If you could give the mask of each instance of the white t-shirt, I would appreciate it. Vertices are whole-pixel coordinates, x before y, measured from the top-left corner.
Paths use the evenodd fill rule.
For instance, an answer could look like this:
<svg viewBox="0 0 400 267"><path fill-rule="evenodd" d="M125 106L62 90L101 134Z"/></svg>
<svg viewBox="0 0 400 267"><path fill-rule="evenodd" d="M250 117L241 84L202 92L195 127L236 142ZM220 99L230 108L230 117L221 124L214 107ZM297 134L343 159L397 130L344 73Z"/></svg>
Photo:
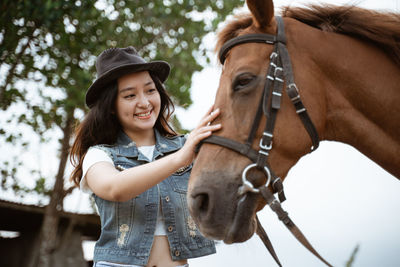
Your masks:
<svg viewBox="0 0 400 267"><path fill-rule="evenodd" d="M82 177L80 183L80 188L83 192L92 193L91 189L88 187L86 179L86 174L90 167L99 162L108 162L112 164L113 164L113 161L109 155L104 151L98 148L94 147L90 147L87 152L84 158L82 165Z"/></svg>
<svg viewBox="0 0 400 267"><path fill-rule="evenodd" d="M80 189L85 192L92 193L91 189L88 186L86 179L86 174L90 167L99 162L108 162L113 164L113 160L111 158L106 152L99 148L91 147L86 154L82 164L82 177L80 183ZM158 236L162 235L166 235L164 219L162 215L161 205L159 205L159 210L157 216L157 221L155 233L154 235ZM152 162L155 145L152 146L144 146L138 147L138 150ZM161 204L161 198L160 201Z"/></svg>

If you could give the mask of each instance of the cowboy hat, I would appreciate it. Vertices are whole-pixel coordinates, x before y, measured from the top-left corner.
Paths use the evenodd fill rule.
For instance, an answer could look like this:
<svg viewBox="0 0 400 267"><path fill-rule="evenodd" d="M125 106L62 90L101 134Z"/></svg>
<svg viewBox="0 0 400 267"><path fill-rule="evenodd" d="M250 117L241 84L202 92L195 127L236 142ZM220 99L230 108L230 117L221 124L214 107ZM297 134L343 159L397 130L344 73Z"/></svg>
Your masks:
<svg viewBox="0 0 400 267"><path fill-rule="evenodd" d="M170 71L170 67L168 63L164 61L158 61L146 62L143 58L139 56L135 48L131 46L124 48L111 48L107 49L100 54L97 59L96 64L97 78L88 89L86 93L86 104L89 108L93 106L100 92L105 89L108 84L113 81L126 74L141 71L150 71L157 76L162 84L167 78Z"/></svg>

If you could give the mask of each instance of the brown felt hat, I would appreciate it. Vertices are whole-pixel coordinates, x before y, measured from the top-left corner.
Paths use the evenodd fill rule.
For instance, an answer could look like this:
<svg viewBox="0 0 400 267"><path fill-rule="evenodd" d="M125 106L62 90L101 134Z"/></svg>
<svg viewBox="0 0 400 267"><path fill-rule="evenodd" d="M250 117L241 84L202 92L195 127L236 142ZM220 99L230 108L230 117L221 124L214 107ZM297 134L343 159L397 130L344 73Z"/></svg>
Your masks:
<svg viewBox="0 0 400 267"><path fill-rule="evenodd" d="M131 46L124 48L110 48L102 52L98 57L96 63L97 78L89 88L86 94L86 104L89 108L93 106L100 92L105 89L108 84L113 81L126 74L142 71L150 71L157 76L162 83L166 80L170 72L170 65L164 61L158 61L146 62L143 58L139 56L135 48Z"/></svg>

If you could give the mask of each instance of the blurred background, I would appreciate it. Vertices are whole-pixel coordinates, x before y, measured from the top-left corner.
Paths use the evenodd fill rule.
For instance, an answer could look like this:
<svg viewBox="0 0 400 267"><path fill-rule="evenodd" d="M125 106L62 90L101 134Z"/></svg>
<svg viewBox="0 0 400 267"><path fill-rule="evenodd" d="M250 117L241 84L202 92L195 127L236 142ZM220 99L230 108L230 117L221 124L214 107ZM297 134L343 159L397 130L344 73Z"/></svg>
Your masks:
<svg viewBox="0 0 400 267"><path fill-rule="evenodd" d="M59 0L3 0L0 4L0 150L0 266L39 266L39 259L47 258L47 266L91 266L94 243L99 234L99 222L89 195L78 191L68 180L71 169L68 159L68 151L73 138L74 127L83 117L87 110L84 104L84 95L95 76L94 59L104 48L134 46L146 60L167 60L173 68L166 86L176 106L173 124L181 132L191 131L213 102L221 70L214 53L215 34L226 19L231 19L233 14L245 12L244 1L235 0L227 1L160 0L152 1L104 0L95 1ZM317 151L302 158L290 172L284 183L288 200L283 205L295 222L322 256L336 266L400 266L400 182L349 145L324 141ZM276 266L258 237L254 237L243 244L226 245L218 241L217 254L189 261L191 267L210 266ZM275 215L267 207L258 213L284 266L323 266L320 262L305 250L278 221ZM282 1L274 1L277 15L283 5L330 4L351 4L375 10L399 12L400 1L391 0L379 1Z"/></svg>

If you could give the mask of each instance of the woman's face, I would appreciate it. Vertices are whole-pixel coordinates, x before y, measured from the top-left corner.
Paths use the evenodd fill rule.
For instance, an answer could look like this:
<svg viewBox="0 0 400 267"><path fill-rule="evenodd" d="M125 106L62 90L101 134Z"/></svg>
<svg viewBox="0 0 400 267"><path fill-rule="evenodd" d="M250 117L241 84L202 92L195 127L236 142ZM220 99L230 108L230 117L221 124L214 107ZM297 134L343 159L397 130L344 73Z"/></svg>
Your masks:
<svg viewBox="0 0 400 267"><path fill-rule="evenodd" d="M153 128L160 112L161 100L160 95L148 71L145 71L128 74L123 76L118 79L118 92L115 105L115 111L124 132L130 136L142 135L143 134L153 134Z"/></svg>

